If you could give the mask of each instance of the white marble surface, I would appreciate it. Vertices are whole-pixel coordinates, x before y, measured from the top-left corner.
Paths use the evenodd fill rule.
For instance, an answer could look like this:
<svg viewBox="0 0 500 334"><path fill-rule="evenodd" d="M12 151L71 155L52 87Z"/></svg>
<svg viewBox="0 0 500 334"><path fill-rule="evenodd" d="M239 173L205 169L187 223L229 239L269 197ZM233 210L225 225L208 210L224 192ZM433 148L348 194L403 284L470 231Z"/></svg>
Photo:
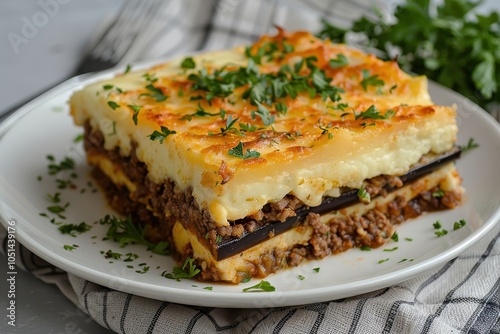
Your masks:
<svg viewBox="0 0 500 334"><path fill-rule="evenodd" d="M0 98L0 115L35 94L43 91L73 74L82 56L86 45L104 19L113 15L119 8L122 0L1 0L0 5ZM19 272L17 278L18 293L16 300L18 312L18 326L14 328L8 326L4 311L0 312L0 333L109 333L80 311L60 293L57 288L41 282L29 274ZM0 309L5 310L7 305L5 296L7 292L6 271L0 270ZM500 0L487 0L481 9L485 12L491 9L500 10ZM0 263L7 263L5 256L0 254Z"/></svg>

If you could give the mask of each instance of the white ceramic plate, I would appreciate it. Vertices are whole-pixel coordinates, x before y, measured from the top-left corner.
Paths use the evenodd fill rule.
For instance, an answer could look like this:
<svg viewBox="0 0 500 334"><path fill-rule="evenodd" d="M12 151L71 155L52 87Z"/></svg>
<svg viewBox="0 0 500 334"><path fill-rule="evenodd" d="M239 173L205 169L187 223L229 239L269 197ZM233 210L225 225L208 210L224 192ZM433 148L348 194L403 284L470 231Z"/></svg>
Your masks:
<svg viewBox="0 0 500 334"><path fill-rule="evenodd" d="M246 307L250 308L288 306L337 299L371 291L398 283L441 264L455 257L472 245L488 232L500 218L500 178L498 172L500 164L500 127L496 121L475 105L455 93L432 84L431 91L435 102L439 104L457 104L460 111L458 119L460 129L459 144L466 144L469 138L473 137L480 147L465 154L458 164L467 192L467 203L455 210L425 215L402 225L398 230L399 242L390 241L386 247L369 251L353 250L273 275L265 279L277 288L275 292L244 293L241 289L257 284L259 279L238 285L202 283L187 279L177 281L161 277L163 270L170 272L175 264L171 257L152 254L139 244L122 248L112 241L102 241L106 227L92 224L111 211L100 193L91 191L89 169L85 162L81 143L75 144L72 140L83 131L72 124L66 103L71 93L92 81L111 76L111 71L93 77L75 78L63 84L27 105L0 126L0 216L5 226L10 220L15 222L17 240L48 262L83 278L107 287L146 297L185 304L218 307ZM76 237L61 234L47 218L40 216L51 204L46 195L58 192L55 179L47 173L47 154L52 154L58 161L67 156L77 161L77 190L60 190L63 203L70 202L65 214L64 223L79 223L83 221L93 226L91 230ZM107 259L99 252L111 250L115 252L139 254L139 258L131 262ZM434 233L433 223L439 219L449 232L447 236L437 237ZM453 232L453 223L464 218L468 225ZM150 268L146 274L136 273L144 264ZM64 250L63 245L79 245L74 251ZM382 250L398 246L397 250L390 252Z"/></svg>

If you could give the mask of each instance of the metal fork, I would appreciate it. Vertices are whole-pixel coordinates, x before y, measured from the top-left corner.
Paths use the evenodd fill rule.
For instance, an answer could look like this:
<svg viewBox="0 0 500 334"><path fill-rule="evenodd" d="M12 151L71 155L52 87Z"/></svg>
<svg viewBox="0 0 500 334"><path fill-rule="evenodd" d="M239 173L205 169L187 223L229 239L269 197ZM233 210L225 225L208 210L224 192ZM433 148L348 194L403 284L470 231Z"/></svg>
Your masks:
<svg viewBox="0 0 500 334"><path fill-rule="evenodd" d="M142 40L149 32L150 28L154 22L156 17L160 12L160 7L165 4L165 0L129 0L123 7L115 19L107 28L101 36L90 48L87 55L77 69L77 74L92 72L102 70L134 60L132 56L127 56L133 45Z"/></svg>
<svg viewBox="0 0 500 334"><path fill-rule="evenodd" d="M83 74L106 69L120 65L124 65L135 60L137 52L133 52L136 44L140 44L141 40L146 36L161 12L160 8L168 2L162 0L128 0L122 7L117 15L95 42L91 44L84 58L75 71L70 77ZM0 123L18 109L30 101L42 94L42 91L24 100L24 101L0 116ZM53 86L43 91L49 91Z"/></svg>

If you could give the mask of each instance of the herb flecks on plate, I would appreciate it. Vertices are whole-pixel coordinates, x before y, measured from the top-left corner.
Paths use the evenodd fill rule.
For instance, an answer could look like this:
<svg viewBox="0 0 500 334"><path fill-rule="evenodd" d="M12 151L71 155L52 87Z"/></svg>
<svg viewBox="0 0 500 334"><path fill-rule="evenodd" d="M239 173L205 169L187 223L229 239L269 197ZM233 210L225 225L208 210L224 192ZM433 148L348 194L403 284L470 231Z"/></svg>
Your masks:
<svg viewBox="0 0 500 334"><path fill-rule="evenodd" d="M106 237L119 243L121 247L123 247L128 244L139 244L147 246L147 249L152 251L154 253L162 255L166 255L170 253L168 242L151 243L145 239L145 229L134 224L130 216L129 216L124 219L109 215L107 215L98 222L102 225L107 225L108 229L106 233Z"/></svg>

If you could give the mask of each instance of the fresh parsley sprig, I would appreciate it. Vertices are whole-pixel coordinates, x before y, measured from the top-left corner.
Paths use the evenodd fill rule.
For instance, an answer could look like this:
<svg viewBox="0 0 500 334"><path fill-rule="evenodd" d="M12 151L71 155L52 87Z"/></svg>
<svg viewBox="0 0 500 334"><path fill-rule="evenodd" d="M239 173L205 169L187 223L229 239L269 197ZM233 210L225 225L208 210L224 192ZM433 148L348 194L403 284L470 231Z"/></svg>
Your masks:
<svg viewBox="0 0 500 334"><path fill-rule="evenodd" d="M442 1L437 7L431 6L429 0L407 0L401 2L394 11L394 19L388 22L377 8L374 16L361 18L353 22L351 28L343 29L335 26L323 20L323 28L318 36L328 38L336 42L345 42L348 33L360 34L366 41L363 46L381 50L385 59L396 59L401 67L407 71L424 75L460 93L486 109L491 103L500 103L500 85L498 84L500 76L500 16L497 10L483 15L476 9L483 1L464 0ZM355 38L359 41L363 38Z"/></svg>
<svg viewBox="0 0 500 334"><path fill-rule="evenodd" d="M119 242L120 246L123 247L128 244L141 244L147 246L148 250L150 250L154 253L162 255L166 255L170 253L168 242L151 243L145 239L145 229L133 223L131 217L129 216L124 219L109 215L107 215L98 222L102 225L108 225L108 229L106 233L106 237L114 241Z"/></svg>
<svg viewBox="0 0 500 334"><path fill-rule="evenodd" d="M157 140L162 144L165 139L170 135L171 135L178 133L174 130L171 130L166 127L162 126L160 127L160 131L155 130L154 132L147 136L148 137L149 137L151 141L155 141Z"/></svg>
<svg viewBox="0 0 500 334"><path fill-rule="evenodd" d="M202 271L196 265L193 258L188 257L184 262L182 266L180 267L174 267L172 273L162 272L162 276L170 279L174 279L179 280L183 278L192 278L199 274Z"/></svg>

